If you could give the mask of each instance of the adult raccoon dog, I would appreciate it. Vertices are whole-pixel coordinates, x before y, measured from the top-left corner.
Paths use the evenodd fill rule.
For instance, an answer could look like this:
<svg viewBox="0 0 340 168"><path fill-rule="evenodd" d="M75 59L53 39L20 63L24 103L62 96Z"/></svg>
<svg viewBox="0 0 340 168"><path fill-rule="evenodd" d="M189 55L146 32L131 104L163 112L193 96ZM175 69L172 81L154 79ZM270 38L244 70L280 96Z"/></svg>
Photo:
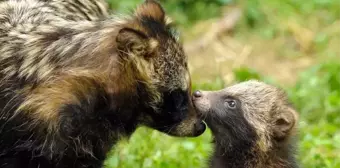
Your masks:
<svg viewBox="0 0 340 168"><path fill-rule="evenodd" d="M234 85L218 91L195 91L193 100L194 105L197 109L204 117L207 124L211 129L214 137L215 150L210 163L210 168L298 168L295 157L294 158L295 146L294 141L298 120L298 116L296 112L289 103L286 95L283 91L273 86L260 82L251 80Z"/></svg>
<svg viewBox="0 0 340 168"><path fill-rule="evenodd" d="M39 167L51 168L56 167L101 167L108 151L117 141L120 136L130 136L139 125L144 125L174 136L198 136L204 132L205 126L194 111L190 97L190 76L185 55L161 6L155 1L147 0L137 8L134 14L128 17L108 17L105 8L100 5L100 1L90 0L77 1L35 0L9 1L0 2L0 110L0 167L28 167L32 168ZM91 8L83 7L87 3ZM76 6L81 1L83 5Z"/></svg>

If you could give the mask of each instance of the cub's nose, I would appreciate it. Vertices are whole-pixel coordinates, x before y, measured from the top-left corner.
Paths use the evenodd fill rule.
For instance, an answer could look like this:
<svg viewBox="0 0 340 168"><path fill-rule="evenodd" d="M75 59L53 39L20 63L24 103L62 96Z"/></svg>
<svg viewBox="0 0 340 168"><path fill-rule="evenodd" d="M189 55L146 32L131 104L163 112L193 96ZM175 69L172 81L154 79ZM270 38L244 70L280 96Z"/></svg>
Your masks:
<svg viewBox="0 0 340 168"><path fill-rule="evenodd" d="M202 97L202 92L198 90L196 90L196 92L195 90L193 94L194 98L196 98Z"/></svg>

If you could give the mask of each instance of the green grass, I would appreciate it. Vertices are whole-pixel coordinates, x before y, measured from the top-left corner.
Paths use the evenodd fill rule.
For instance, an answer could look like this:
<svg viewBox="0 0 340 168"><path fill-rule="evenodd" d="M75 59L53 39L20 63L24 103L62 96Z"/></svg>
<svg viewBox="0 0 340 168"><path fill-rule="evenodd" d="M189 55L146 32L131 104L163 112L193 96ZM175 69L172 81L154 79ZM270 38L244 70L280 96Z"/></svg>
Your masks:
<svg viewBox="0 0 340 168"><path fill-rule="evenodd" d="M319 64L313 66L300 73L298 81L292 86L285 86L274 80L260 74L254 70L244 67L234 71L236 82L253 78L263 80L282 87L287 91L291 100L300 114L298 150L298 159L302 167L311 168L340 168L340 66L339 59L340 33L339 29L340 13L340 4L338 0L288 0L284 1L278 0L252 0L247 3L243 1L221 0L200 0L194 1L170 0L168 1L161 1L167 10L181 26L189 26L194 22L218 15L220 9L217 7L222 4L235 3L245 9L245 15L237 29L235 36L241 39L248 39L248 35L258 35L266 39L288 39L293 38L291 31L285 23L292 20L300 25L307 27L316 34L314 39L311 51L305 52L293 48L290 43L283 43L282 47L277 49L277 54L290 57L305 55L321 60ZM175 138L144 127L138 129L129 140L122 140L111 152L106 162L107 167L114 168L192 168L206 167L207 160L211 152L211 134L209 130L197 138ZM113 9L125 12L132 9L143 0L121 1L109 0ZM217 78L215 82L193 85L194 89L214 90L222 88L227 85Z"/></svg>
<svg viewBox="0 0 340 168"><path fill-rule="evenodd" d="M206 160L211 150L211 146L209 142L211 136L210 131L205 132L204 135L197 138L185 138L181 139L167 136L156 131L151 130L146 128L141 128L130 138L129 144L125 141L119 144L116 150L112 151L111 156L107 161L108 167L140 168L152 168L157 167L164 168L197 167L202 167L202 165L206 163L205 159Z"/></svg>
<svg viewBox="0 0 340 168"><path fill-rule="evenodd" d="M336 168L340 167L340 161L339 157L340 151L340 130L339 132L340 125L340 64L335 62L340 62L337 60L333 60L315 66L301 74L300 80L295 87L290 89L289 91L291 99L295 104L300 113L301 120L300 127L300 153L299 157L302 163L305 167L326 168Z"/></svg>

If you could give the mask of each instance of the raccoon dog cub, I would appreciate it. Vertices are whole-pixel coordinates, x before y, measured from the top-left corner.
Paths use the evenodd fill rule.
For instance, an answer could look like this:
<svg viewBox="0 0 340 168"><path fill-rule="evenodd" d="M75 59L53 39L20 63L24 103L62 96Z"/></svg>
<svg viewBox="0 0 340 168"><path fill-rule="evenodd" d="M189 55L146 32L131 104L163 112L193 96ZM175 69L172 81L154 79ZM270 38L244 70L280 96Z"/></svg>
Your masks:
<svg viewBox="0 0 340 168"><path fill-rule="evenodd" d="M296 134L298 119L298 114L289 102L286 93L279 88L254 80L239 83L218 91L195 91L193 94L193 102L196 109L202 116L214 135L214 153L210 160L210 168L298 168L294 155L295 151L294 140Z"/></svg>

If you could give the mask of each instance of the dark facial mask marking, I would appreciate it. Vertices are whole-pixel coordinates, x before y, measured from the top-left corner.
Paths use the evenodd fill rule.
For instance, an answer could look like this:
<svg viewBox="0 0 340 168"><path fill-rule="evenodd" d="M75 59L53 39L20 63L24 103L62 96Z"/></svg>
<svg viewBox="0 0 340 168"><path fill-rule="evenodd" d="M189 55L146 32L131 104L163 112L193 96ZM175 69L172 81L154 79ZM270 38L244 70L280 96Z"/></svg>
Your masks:
<svg viewBox="0 0 340 168"><path fill-rule="evenodd" d="M164 92L163 99L163 104L161 108L165 113L171 117L174 122L179 122L185 118L188 112L189 100L189 98L187 92L178 89L171 92Z"/></svg>

